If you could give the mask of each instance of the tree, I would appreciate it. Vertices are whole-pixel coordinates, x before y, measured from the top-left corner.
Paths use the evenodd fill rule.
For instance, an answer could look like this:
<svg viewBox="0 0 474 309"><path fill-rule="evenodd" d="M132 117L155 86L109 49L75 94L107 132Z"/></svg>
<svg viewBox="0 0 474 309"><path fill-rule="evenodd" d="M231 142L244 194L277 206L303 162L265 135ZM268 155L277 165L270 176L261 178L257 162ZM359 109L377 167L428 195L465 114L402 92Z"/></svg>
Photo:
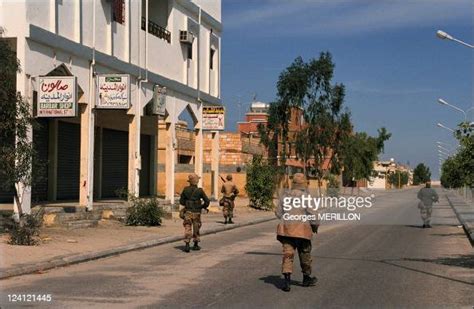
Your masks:
<svg viewBox="0 0 474 309"><path fill-rule="evenodd" d="M338 175L341 169L339 157L343 139L352 129L349 112L343 108L345 93L344 85L331 82L333 77L334 65L330 52L322 52L319 57L305 62L299 57L284 71L280 75L277 87L278 99L270 109L269 124L261 133L262 143L268 147L271 143L271 137L279 139L280 151L280 165L286 162L289 145L289 133L288 126L292 108L302 108L305 122L304 128L294 136L294 140L297 157L303 161L306 175L310 174L317 178L320 187L327 171ZM326 170L330 165L330 171Z"/></svg>
<svg viewBox="0 0 474 309"><path fill-rule="evenodd" d="M34 176L32 172L33 163L39 165L35 155L35 150L29 136L33 128L37 126L29 105L16 90L16 75L20 70L20 65L14 52L5 41L0 40L0 105L0 159L0 187L4 190L14 190L14 197L15 201L18 206L18 217L27 212L23 208L21 197L23 188L13 185L17 183L21 183L25 186L31 186L34 180Z"/></svg>
<svg viewBox="0 0 474 309"><path fill-rule="evenodd" d="M458 139L460 145L456 154L445 161L442 166L442 170L440 179L443 186L447 188L459 188L465 186L472 188L474 185L474 135L472 134L474 127L474 125L466 123L460 123L455 133L456 138Z"/></svg>
<svg viewBox="0 0 474 309"><path fill-rule="evenodd" d="M305 122L307 126L307 130L302 131L303 137L299 139L306 141L312 163L310 167L313 176L317 179L319 188L321 188L323 180L327 173L340 174L342 167L343 147L345 139L352 133L352 127L349 111L344 107L345 89L344 84L332 83L335 65L329 52L322 52L318 59L311 59L307 65L307 69L308 87L306 91L306 107L304 111Z"/></svg>
<svg viewBox="0 0 474 309"><path fill-rule="evenodd" d="M463 186L462 175L463 174L458 161L455 157L450 157L444 161L442 167L440 180L443 187L448 188L459 188Z"/></svg>
<svg viewBox="0 0 474 309"><path fill-rule="evenodd" d="M378 129L378 136L374 137L370 136L364 132L358 132L346 138L343 147L343 168L344 166L343 177L346 183L351 183L351 187L354 187L353 183L358 180L365 179L369 181L372 176L373 176L374 168L373 162L377 160L378 156L384 150L384 144L391 136L391 134L387 132L385 128Z"/></svg>
<svg viewBox="0 0 474 309"><path fill-rule="evenodd" d="M304 98L306 94L307 84L307 67L300 56L294 60L292 64L283 71L280 75L277 84L277 101L270 104L268 121L266 126L259 125L259 132L262 144L269 150L269 159L270 163L285 166L287 161L289 145L289 126L292 109L296 107L302 107ZM275 159L279 156L279 160Z"/></svg>
<svg viewBox="0 0 474 309"><path fill-rule="evenodd" d="M422 184L430 180L431 176L431 173L429 167L425 166L423 163L419 163L415 168L413 174L413 184L416 185Z"/></svg>
<svg viewBox="0 0 474 309"><path fill-rule="evenodd" d="M389 174L388 177L388 182L393 186L394 186L399 189L408 184L409 177L407 172L397 170L397 171L394 172Z"/></svg>
<svg viewBox="0 0 474 309"><path fill-rule="evenodd" d="M277 182L277 172L274 167L267 162L259 155L255 155L247 167L247 182L245 186L245 189L249 197L251 206L258 209L268 210L273 208L273 196Z"/></svg>

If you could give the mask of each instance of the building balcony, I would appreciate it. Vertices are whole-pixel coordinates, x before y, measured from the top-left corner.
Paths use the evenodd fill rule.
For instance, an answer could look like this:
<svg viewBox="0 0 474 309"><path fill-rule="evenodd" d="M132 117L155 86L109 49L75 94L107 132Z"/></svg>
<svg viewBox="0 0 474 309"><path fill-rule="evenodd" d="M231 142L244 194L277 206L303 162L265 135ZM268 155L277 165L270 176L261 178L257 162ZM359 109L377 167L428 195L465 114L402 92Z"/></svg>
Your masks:
<svg viewBox="0 0 474 309"><path fill-rule="evenodd" d="M153 35L168 42L169 43L171 43L171 32L166 29L165 28L150 20L148 20L148 32ZM142 18L141 26L142 30L146 30L146 19Z"/></svg>

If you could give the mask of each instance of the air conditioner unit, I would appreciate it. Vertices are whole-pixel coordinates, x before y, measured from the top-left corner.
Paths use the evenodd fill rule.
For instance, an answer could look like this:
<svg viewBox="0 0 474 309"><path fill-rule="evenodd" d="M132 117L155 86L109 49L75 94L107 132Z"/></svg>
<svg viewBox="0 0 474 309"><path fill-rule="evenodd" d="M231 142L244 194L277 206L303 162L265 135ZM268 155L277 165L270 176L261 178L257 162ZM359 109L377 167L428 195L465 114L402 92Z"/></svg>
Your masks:
<svg viewBox="0 0 474 309"><path fill-rule="evenodd" d="M181 30L180 33L180 42L186 44L192 44L194 39L194 35L190 32L189 31Z"/></svg>

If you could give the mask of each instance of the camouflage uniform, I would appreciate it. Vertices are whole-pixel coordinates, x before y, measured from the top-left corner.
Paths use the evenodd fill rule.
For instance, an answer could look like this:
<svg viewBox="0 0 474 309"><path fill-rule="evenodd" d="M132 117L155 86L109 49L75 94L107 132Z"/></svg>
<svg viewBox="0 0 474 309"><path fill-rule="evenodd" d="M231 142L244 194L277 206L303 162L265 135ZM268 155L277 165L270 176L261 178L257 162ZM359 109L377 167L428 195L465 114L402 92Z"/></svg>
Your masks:
<svg viewBox="0 0 474 309"><path fill-rule="evenodd" d="M282 274L287 273L291 274L293 271L293 266L295 251L298 251L298 254L303 275L311 275L312 271L312 260L311 253L312 247L311 240L304 239L300 238L286 237L282 236L277 238L282 244L283 253L282 264Z"/></svg>
<svg viewBox="0 0 474 309"><path fill-rule="evenodd" d="M433 202L438 202L439 198L435 190L431 188L429 181L424 188L420 189L417 196L420 201L418 207L420 210L420 214L423 221L423 228L427 227L431 227L431 220L432 208Z"/></svg>
<svg viewBox="0 0 474 309"><path fill-rule="evenodd" d="M296 250L300 260L300 264L303 274L303 286L309 286L315 283L316 278L311 277L312 267L312 259L311 254L312 246L311 242L312 236L317 230L317 221L310 220L305 222L301 221L289 221L284 219L285 212L291 215L315 215L315 213L311 213L309 209L300 207L294 207L289 210L284 209L282 199L278 205L275 211L276 216L281 220L277 228L277 238L282 244L283 257L282 258L282 272L285 277L285 285L283 289L286 291L290 291L290 276L293 271L293 263ZM283 198L288 197L299 198L306 193L306 180L303 174L298 173L293 176L292 188L283 195Z"/></svg>
<svg viewBox="0 0 474 309"><path fill-rule="evenodd" d="M180 204L184 206L185 208L183 225L185 229L185 243L189 244L191 237L196 245L200 240L201 214L201 209L206 209L209 205L210 201L205 193L202 188L198 188L197 184L199 177L193 173L189 178L190 185L184 188L180 198Z"/></svg>
<svg viewBox="0 0 474 309"><path fill-rule="evenodd" d="M221 191L224 195L220 203L223 207L223 215L226 223L228 222L227 220L229 219L229 223L232 223L233 214L233 210L235 206L234 202L235 198L239 193L239 192L236 186L232 181L232 177L231 175L227 175L226 179L228 180L223 184Z"/></svg>

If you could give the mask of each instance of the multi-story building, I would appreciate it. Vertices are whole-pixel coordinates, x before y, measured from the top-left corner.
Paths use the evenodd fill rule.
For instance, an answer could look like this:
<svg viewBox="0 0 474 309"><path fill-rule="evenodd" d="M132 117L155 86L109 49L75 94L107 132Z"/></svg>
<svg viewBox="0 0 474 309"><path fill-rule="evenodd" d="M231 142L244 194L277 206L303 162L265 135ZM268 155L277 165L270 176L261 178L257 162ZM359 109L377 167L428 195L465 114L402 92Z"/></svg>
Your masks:
<svg viewBox="0 0 474 309"><path fill-rule="evenodd" d="M8 41L19 59L22 69L16 76L17 91L31 104L41 126L32 132L31 137L40 159L47 163L40 182L22 191L23 207L29 208L30 201L78 200L81 206L92 207L93 200L114 197L116 189L125 188L137 195L155 194L158 181L165 181L167 198L174 199L175 144L176 140L175 126L182 111L187 110L194 120L195 148L195 173L202 174L203 167L202 104L220 105L221 32L221 0L68 0L16 1L0 0L0 25L3 29L0 39ZM40 95L49 84L58 86L58 82L78 89L60 99L70 99L69 111L39 111L39 107L48 109L51 105L37 105L59 97ZM163 119L166 126L166 179L157 179L158 119ZM159 101L166 108L157 113L148 113L146 107ZM102 105L104 98L120 98L125 105ZM127 90L121 96L103 94L109 91L117 91L117 87ZM4 202L12 201L11 193L1 192L0 197ZM110 85L117 81L124 82L119 86L102 86L100 76Z"/></svg>
<svg viewBox="0 0 474 309"><path fill-rule="evenodd" d="M408 165L406 166L399 163L397 164L393 158L387 161L373 161L374 171L374 176L370 180L367 185L368 188L377 189L389 189L394 186L389 182L389 175L396 172L407 173L408 177L408 185L412 185L413 176L413 172Z"/></svg>
<svg viewBox="0 0 474 309"><path fill-rule="evenodd" d="M243 139L247 139L250 143L255 140L260 141L260 136L258 128L260 126L267 126L268 122L270 104L261 102L252 102L248 111L245 116L245 121L238 122L238 131L241 135ZM296 134L301 131L304 127L303 110L295 107L291 109L290 118L288 125L289 132L288 133L288 143L286 147L287 156L286 165L294 172L303 170L304 166L303 162L297 158L295 145L296 139ZM269 149L265 154L266 156L275 160L278 160L281 150L282 144L278 143L276 149Z"/></svg>

